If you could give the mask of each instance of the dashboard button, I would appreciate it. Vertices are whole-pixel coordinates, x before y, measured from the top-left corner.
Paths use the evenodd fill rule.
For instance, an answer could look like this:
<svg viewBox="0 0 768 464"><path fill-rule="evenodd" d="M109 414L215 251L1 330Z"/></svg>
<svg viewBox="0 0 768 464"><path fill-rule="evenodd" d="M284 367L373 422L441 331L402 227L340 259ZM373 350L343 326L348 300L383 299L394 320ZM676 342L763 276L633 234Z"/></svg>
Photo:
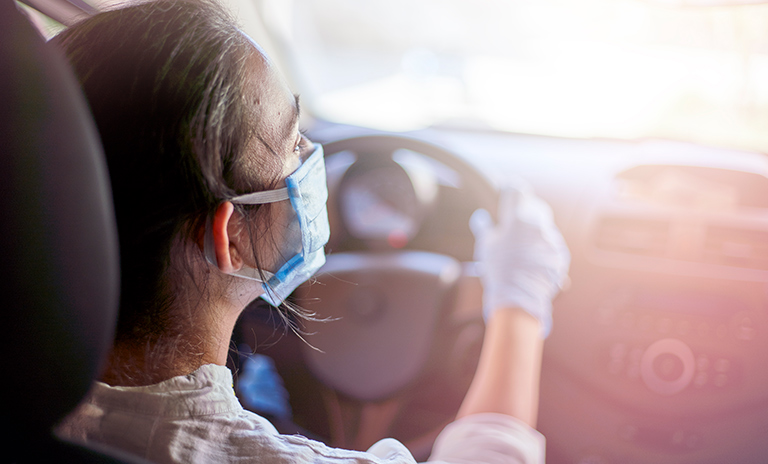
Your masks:
<svg viewBox="0 0 768 464"><path fill-rule="evenodd" d="M755 323L750 314L742 312L733 319L732 331L734 336L737 340L750 341L755 339L756 334Z"/></svg>
<svg viewBox="0 0 768 464"><path fill-rule="evenodd" d="M642 378L647 387L656 393L663 395L673 395L683 390L691 383L696 369L695 356L688 345L677 339L667 338L655 342L645 350L641 359L640 372Z"/></svg>

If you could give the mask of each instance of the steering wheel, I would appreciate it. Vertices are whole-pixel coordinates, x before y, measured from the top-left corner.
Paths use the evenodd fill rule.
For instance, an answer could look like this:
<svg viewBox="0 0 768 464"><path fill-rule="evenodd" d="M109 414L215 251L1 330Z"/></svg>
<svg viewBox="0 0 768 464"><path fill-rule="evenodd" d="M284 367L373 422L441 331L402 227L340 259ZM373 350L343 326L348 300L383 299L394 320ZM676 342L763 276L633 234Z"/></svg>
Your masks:
<svg viewBox="0 0 768 464"><path fill-rule="evenodd" d="M495 213L498 194L494 185L471 165L444 148L417 139L390 135L372 135L345 139L323 144L329 173L329 213L331 232L326 264L310 284L299 287L292 300L315 316L301 323L304 342L298 343L303 363L310 375L295 376L296 366L282 368L279 351L271 352L290 392L295 422L333 446L365 450L381 438L392 437L403 441L419 460L427 458L435 437L454 418L475 371L484 329L481 312L482 289L469 261L474 242L468 227L469 214L479 207ZM442 185L437 199L424 217L424 225L408 244L378 247L363 240L350 239L350 225L343 222L341 193L352 178L371 179L369 173L398 168L394 159L403 152L423 157L435 168L455 173L449 185ZM345 166L334 176L331 159L340 153L348 157ZM301 401L318 392L323 408L317 409L317 399ZM440 221L441 227L427 227L430 220ZM307 382L316 382L308 394Z"/></svg>
<svg viewBox="0 0 768 464"><path fill-rule="evenodd" d="M357 155L359 163L369 166L379 165L392 159L394 154L400 150L406 150L418 153L451 169L460 176L461 190L472 196L477 203L477 208L484 208L494 216L497 208L498 196L497 188L481 173L472 165L448 149L419 139L397 135L368 135L342 139L323 144L325 156L329 158L340 152L350 152ZM336 205L330 204L330 210Z"/></svg>

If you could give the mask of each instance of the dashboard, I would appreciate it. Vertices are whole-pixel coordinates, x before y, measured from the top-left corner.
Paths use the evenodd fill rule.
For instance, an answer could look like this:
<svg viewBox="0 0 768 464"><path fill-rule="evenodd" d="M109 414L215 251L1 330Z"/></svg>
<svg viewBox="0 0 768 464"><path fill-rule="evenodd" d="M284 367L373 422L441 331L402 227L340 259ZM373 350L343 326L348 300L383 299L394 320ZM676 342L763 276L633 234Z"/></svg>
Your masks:
<svg viewBox="0 0 768 464"><path fill-rule="evenodd" d="M768 450L762 438L768 426L768 369L765 365L768 290L768 162L762 155L667 141L574 140L480 132L431 130L408 134L449 148L496 182L510 175L525 178L550 205L572 253L569 287L555 300L554 328L545 345L539 427L547 438L548 463L761 463ZM423 225L419 232L408 229L408 247L445 252L444 242L465 243L456 227L430 227L427 218L464 217L468 212L456 198L431 199L410 212L411 224ZM358 134L360 129L331 125L312 134L319 142ZM471 248L450 253L462 261L471 260ZM431 179L450 197L449 179ZM394 214L392 223L404 223Z"/></svg>

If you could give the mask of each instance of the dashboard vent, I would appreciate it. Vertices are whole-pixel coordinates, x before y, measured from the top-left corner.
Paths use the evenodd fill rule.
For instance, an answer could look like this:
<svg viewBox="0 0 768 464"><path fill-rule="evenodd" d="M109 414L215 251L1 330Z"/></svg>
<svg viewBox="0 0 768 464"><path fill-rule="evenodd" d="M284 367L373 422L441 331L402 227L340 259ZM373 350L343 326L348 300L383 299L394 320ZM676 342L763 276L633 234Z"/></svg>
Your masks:
<svg viewBox="0 0 768 464"><path fill-rule="evenodd" d="M764 270L768 270L768 231L737 229L714 226L708 229L704 243L702 260L708 263L729 266Z"/></svg>
<svg viewBox="0 0 768 464"><path fill-rule="evenodd" d="M666 255L670 234L670 223L666 221L615 217L604 217L599 221L595 238L595 244L597 248L608 251L640 255L652 257L662 257Z"/></svg>

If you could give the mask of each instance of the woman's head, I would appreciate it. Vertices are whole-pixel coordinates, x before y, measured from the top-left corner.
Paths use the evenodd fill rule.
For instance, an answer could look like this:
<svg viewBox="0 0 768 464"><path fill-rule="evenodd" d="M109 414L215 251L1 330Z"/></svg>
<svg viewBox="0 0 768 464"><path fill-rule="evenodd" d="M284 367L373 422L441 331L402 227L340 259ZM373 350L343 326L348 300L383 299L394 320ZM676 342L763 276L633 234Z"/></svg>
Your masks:
<svg viewBox="0 0 768 464"><path fill-rule="evenodd" d="M121 247L122 294L117 341L146 341L184 331L185 317L173 309L182 286L187 285L195 264L203 262L199 245L206 221L225 200L241 194L275 188L284 177L298 166L298 152L307 145L298 132L298 103L261 51L237 28L234 21L217 4L204 0L160 0L100 14L67 30L55 39L64 49L84 89L101 136L110 172ZM260 253L271 222L273 205L234 206L247 235L252 238L252 255L241 257L254 267L268 269L275 253ZM192 267L171 264L191 261ZM198 278L194 285L205 286Z"/></svg>

